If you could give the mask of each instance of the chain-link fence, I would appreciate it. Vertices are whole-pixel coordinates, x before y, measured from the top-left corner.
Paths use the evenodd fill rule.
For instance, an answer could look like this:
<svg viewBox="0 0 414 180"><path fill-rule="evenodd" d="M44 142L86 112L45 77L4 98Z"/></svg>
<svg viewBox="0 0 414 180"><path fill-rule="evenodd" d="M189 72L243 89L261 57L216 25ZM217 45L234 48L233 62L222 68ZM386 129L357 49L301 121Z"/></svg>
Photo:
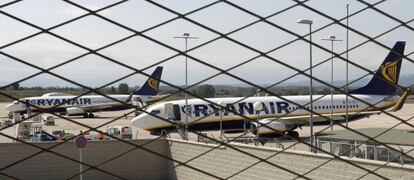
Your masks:
<svg viewBox="0 0 414 180"><path fill-rule="evenodd" d="M381 59L383 55L374 55L370 58L372 53L394 51L389 42L400 40L407 40L407 47L402 59L406 67L411 67L413 50L409 38L413 30L412 23L414 17L406 17L410 10L396 10L388 7L395 7L401 1L384 1L368 2L361 0L351 2L351 11L347 16L345 2L303 1L263 2L233 1L169 2L168 1L116 1L110 2L58 1L50 3L27 1L12 1L4 3L0 6L1 18L17 29L8 30L2 37L6 40L1 43L2 66L9 68L7 76L12 82L3 83L1 90L30 81L35 87L42 83L40 79L46 75L52 81L63 82L86 90L72 99L93 93L131 108L127 112L96 126L53 112L65 103L58 103L50 108L42 108L19 99L6 91L0 91L2 96L18 101L41 111L32 113L21 120L2 127L0 134L6 138L40 149L37 153L31 154L0 169L0 175L18 179L4 171L44 152L51 153L71 161L82 164L87 167L84 171L96 170L115 178L128 179L117 173L105 170L99 167L137 149L141 149L176 163L169 171L180 166L184 166L213 178L224 179L231 178L254 166L254 164L236 173L223 177L188 164L193 160L199 158L220 147L225 147L256 159L260 163L266 163L272 167L286 171L298 178L310 179L309 174L333 160L337 160L365 171L361 178L369 174L377 178L389 179L377 171L391 162L400 162L402 157L413 160L411 149L405 151L380 141L376 138L401 125L411 128L414 126L408 121L414 117L403 118L380 107L380 103L372 103L348 93L348 87L354 88L361 80L371 76L376 76L377 67L371 62L361 62L361 59ZM279 132L270 125L273 121L264 123L210 99L204 98L191 90L199 85L213 82L224 83L235 82L275 97L297 107L288 111L274 120L286 118L299 111L303 110L324 121L333 123L335 128L345 129L354 134L364 137L368 140L357 144L331 144L329 150L319 143L312 142L307 139ZM282 139L294 139L292 143L279 146L284 148L270 157L275 157L296 146L303 145L315 152L330 154L332 158L305 173L301 173L272 162L232 144L253 131L249 130L225 140L216 138L187 127L202 121L210 115L220 112L222 108L249 121L270 129ZM54 151L58 147L77 138L79 135L66 139L62 142L46 148L20 139L5 131L43 113L52 114L58 118L87 130L82 133L97 132L135 147L99 164L88 164L77 159ZM161 84L173 90L159 100L167 100L171 97L184 94L221 108L205 114L189 124L184 124L147 111L147 104L142 107L125 102L102 93L102 89L138 76L151 77L147 71L159 65L163 65L169 77L160 79ZM204 141L209 141L217 145L191 159L183 162L147 148L145 146L164 137L159 136L143 144L138 145L99 130L109 125L120 121L126 116L132 116L137 110L171 124L178 129L182 129L196 135ZM295 80L306 80L310 78L320 86L327 87L339 94L344 94L367 107L346 117L350 119L363 115L367 110L378 112L397 122L373 138L344 123L337 123L334 119L317 111L311 103L330 95L319 96L306 104L301 104L270 90ZM51 47L48 52L36 52L28 55L23 52L36 49L39 44L36 39L46 37L50 40L46 46L54 46L54 40L64 44L59 46L74 52L66 56L57 56ZM333 56L335 60L337 74L344 74L344 67L350 65L350 80L343 83L328 82L326 71ZM307 38L312 35L317 38L331 35L336 32L343 41L349 33L351 45L345 49L345 42L337 43L343 51L333 51L325 41ZM383 160L388 162L377 169L369 169L341 156L358 157L375 160ZM172 38L184 30L200 37L196 40L189 42L189 49L182 49L182 41ZM177 65L185 58L189 60L190 84L186 87L181 86L183 77L175 74L183 74L183 68ZM116 75L109 82L98 75L83 74L76 71L93 69L92 65L102 69L102 74ZM308 29L296 23L298 15L315 20L310 33L304 33ZM52 65L32 59L35 53L50 53L52 60ZM304 64L304 58L308 58L307 44L311 44L314 51L314 63L311 68ZM390 83L402 92L408 91L412 83L398 84ZM28 67L34 72L17 78L12 76ZM54 11L67 13L62 19L47 14ZM255 91L232 103L238 103L256 95ZM315 134L329 132L330 126L322 126ZM40 10L27 10L32 4L42 4ZM30 17L38 13L45 13L44 17ZM369 141L378 144L375 146L364 145ZM149 60L134 59L140 53L145 54L139 58ZM76 178L80 173L74 173L70 178ZM276 73L263 73L275 69ZM315 75L309 73L310 69L314 69ZM19 63L15 68L10 62ZM90 40L96 36L97 42ZM387 156L382 156L381 152L386 152ZM375 49L371 54L369 47ZM369 28L362 24L371 24ZM90 34L81 34L89 30ZM94 62L83 64L87 60ZM107 82L102 84L93 81ZM135 50L136 46L142 49Z"/></svg>

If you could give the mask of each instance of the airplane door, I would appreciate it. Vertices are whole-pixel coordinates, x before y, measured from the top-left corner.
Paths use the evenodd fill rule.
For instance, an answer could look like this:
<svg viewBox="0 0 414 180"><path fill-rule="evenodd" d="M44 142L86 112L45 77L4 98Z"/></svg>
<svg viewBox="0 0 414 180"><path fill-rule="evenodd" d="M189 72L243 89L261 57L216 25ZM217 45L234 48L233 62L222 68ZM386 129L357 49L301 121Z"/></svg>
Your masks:
<svg viewBox="0 0 414 180"><path fill-rule="evenodd" d="M173 110L175 119L173 120L180 121L181 120L181 116L180 107L178 104L174 104L173 106Z"/></svg>
<svg viewBox="0 0 414 180"><path fill-rule="evenodd" d="M180 108L178 104L166 103L164 106L166 117L167 119L176 121L180 121L181 119L181 117Z"/></svg>

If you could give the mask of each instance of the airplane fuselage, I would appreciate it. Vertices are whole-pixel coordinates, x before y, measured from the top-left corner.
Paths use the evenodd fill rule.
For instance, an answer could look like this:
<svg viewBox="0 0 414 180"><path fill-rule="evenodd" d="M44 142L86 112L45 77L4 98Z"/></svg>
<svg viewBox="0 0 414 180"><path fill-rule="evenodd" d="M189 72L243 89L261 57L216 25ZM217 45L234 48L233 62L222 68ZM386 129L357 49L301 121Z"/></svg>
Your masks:
<svg viewBox="0 0 414 180"><path fill-rule="evenodd" d="M88 95L84 96L79 96L81 97L73 96L60 96L38 97L31 97L19 99L24 102L31 105L31 110L35 111L39 109L39 108L44 109L51 108L57 106L50 111L54 112L58 112L65 111L66 108L77 107L84 108L97 106L99 110L105 110L110 111L111 109L115 110L119 110L131 108L129 106L122 104L112 99L115 99L119 101L124 102L129 98L129 95L108 95L111 99L104 96L98 95ZM6 110L10 112L27 112L27 105L18 101L14 101L14 102L6 106ZM133 95L131 99L144 98L140 96ZM91 107L90 111L95 111ZM107 106L107 108L104 107Z"/></svg>
<svg viewBox="0 0 414 180"><path fill-rule="evenodd" d="M223 121L223 129L235 129L243 125L245 119L258 119L284 117L290 117L309 116L309 111L297 105L300 105L310 109L309 100L309 96L283 96L283 99L276 97L266 96L268 97L253 97L245 98L241 97L233 98L214 98L206 99L214 103L212 103L199 99L188 99L188 106L189 111L186 115L185 100L172 101L167 103L179 106L180 112L180 117L171 120L176 121L186 124L188 124L196 130L217 130L220 121ZM375 109L362 102L363 101L375 105L375 107L383 109L388 108L394 104L396 97L383 96L379 95L352 95L361 101L348 97L348 112L358 112L371 111ZM340 114L346 112L346 95L333 95L333 107L331 103L331 95L326 95L323 97L319 95L313 95L313 111L324 116L329 116L332 110L332 114ZM173 125L148 114L142 114L132 121L134 125L149 131L168 128L173 128ZM160 103L150 107L147 112L163 118L168 118L165 109L166 103ZM262 108L256 112L254 105L261 102ZM226 107L222 110L215 104L220 104ZM327 121L322 118L314 118L318 121ZM292 119L292 123L296 123Z"/></svg>

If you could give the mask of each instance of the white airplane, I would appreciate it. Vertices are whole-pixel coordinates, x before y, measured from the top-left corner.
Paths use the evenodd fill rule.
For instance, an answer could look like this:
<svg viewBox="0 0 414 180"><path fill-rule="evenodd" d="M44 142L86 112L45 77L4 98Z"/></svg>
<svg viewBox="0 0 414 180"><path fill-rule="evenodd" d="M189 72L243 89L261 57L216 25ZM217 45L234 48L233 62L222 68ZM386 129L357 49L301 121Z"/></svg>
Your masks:
<svg viewBox="0 0 414 180"><path fill-rule="evenodd" d="M256 138L265 137L277 137L286 133L289 136L298 138L299 134L295 129L309 124L309 112L303 108L310 109L309 103L310 95L302 95L298 96L284 96L280 98L272 96L256 97L208 98L210 102L200 99L188 99L187 125L191 130L200 131L219 130L221 125L223 130L228 132L241 131L246 127L252 129L252 133L256 135ZM397 110L401 109L407 96L408 92L406 92L401 96L394 95L396 91L395 85L398 82L400 69L405 46L405 42L397 42L382 64L379 69L367 85L356 90L350 91L350 94L356 98L348 97L348 110L349 120L355 120L375 114L379 114L378 109L398 111ZM178 130L174 125L158 118L161 117L169 120L173 122L186 123L185 106L185 100L179 100L154 104L147 109L147 113L142 114L132 120L133 125L151 132L151 134L160 135L164 132L170 132ZM314 115L313 121L315 125L330 124L331 108L333 112L332 119L337 122L344 122L346 114L346 95L342 94L335 94L333 97L333 107L331 104L331 96L313 95L313 111L323 116ZM369 106L361 101L367 102L375 106L375 108ZM226 108L220 112L220 104ZM255 106L259 107L260 111L255 111ZM245 116L252 120L246 120ZM261 125L265 123L268 127Z"/></svg>
<svg viewBox="0 0 414 180"><path fill-rule="evenodd" d="M5 108L9 113L19 113L24 114L30 109L31 112L35 112L44 109L52 108L51 111L54 112L64 113L70 116L75 116L82 115L85 117L93 118L94 116L93 112L102 111L113 111L130 109L131 107L103 96L99 95L88 95L77 97L73 95L68 95L60 93L49 93L39 97L31 97L23 98L18 101L15 101L7 105ZM163 68L162 66L158 66L153 73L139 90L136 91L129 95L107 95L110 97L119 101L139 106L146 102L153 101L158 92L159 84ZM52 107L61 104L61 105L55 108Z"/></svg>

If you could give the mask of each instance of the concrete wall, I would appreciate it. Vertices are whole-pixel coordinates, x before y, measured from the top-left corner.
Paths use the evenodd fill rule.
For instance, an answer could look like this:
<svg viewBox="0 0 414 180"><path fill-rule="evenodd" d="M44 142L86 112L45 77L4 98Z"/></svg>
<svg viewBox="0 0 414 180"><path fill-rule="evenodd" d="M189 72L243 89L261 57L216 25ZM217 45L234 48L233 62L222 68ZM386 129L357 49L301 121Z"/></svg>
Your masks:
<svg viewBox="0 0 414 180"><path fill-rule="evenodd" d="M8 168L4 167L10 164L19 161L33 154L39 152L40 150L21 143L2 143L0 146L0 163L1 173L5 173L19 179L65 179L70 177L79 172L79 163L77 163L48 152L43 152L38 155L28 159ZM171 161L140 149L135 149L116 159L100 166L99 168L115 174L124 178L131 179L150 179L159 175L159 173L171 166ZM89 141L86 147L82 150L83 162L96 166L114 157L130 150L135 146L116 141L105 141L105 143L99 142ZM73 142L69 142L52 149L53 151L64 155L74 159L79 159L79 149L75 146ZM167 140L158 140L143 146L146 148L166 156L171 156L168 146ZM118 179L115 177L96 170L90 170L83 175L84 179ZM175 179L174 171L160 177L160 179L165 179L170 178ZM45 148L50 147L58 143L34 143ZM148 142L148 140L132 140L128 142L136 144L142 144ZM5 179L4 176L0 176L0 179ZM84 165L83 169L88 169ZM80 179L78 177L73 179Z"/></svg>
<svg viewBox="0 0 414 180"><path fill-rule="evenodd" d="M221 147L209 152L215 145L175 140L169 140L159 139L143 146L164 156L171 157L178 162L174 162L141 149L137 149L132 145L116 141L88 142L87 147L83 149L83 162L95 166L99 164L99 168L126 179L211 179L232 177L234 179L291 179L297 177L294 174L283 170L227 147ZM2 143L0 147L0 172L19 179L66 179L79 172L79 163L63 158L48 152L43 152L38 155L23 161L27 157L40 151L40 150L25 144L17 143ZM287 151L272 157L281 149L247 146L238 144L233 146L241 150L262 158L268 158L272 163L300 174L303 174L312 169L331 159L328 155L317 155L309 153L296 151ZM365 171L338 160L334 160L305 175L312 179L355 179L363 175ZM414 168L410 166L402 166L393 164L376 171L389 179L414 179ZM75 159L79 159L79 150L71 141L52 149L53 151ZM118 179L114 176L95 170L91 170L83 174L85 179ZM378 162L362 160L351 160L352 162L369 169L374 169L380 166ZM128 142L139 145L149 142L151 140L132 140ZM57 145L57 143L34 143L45 148ZM205 172L205 173L178 164L189 161L188 165ZM379 179L374 175L367 175L366 179ZM124 153L124 155L114 160L112 158ZM0 179L6 179L6 177L0 175ZM206 175L210 173L217 177ZM196 157L204 153L204 155Z"/></svg>
<svg viewBox="0 0 414 180"><path fill-rule="evenodd" d="M224 148L221 147L193 160L189 161L188 164L195 167L223 178L227 178L234 174L233 179L291 179L297 177L292 173L288 172L264 162L256 163L260 160L241 153L228 147ZM295 151L287 151L272 157L272 155L280 151L274 148L258 147L254 147L242 145L235 145L236 148L262 158L269 158L268 161L297 173L303 174L331 159L331 156L325 155L317 155L310 153ZM356 179L365 174L365 171L339 160L333 160L305 176L312 179ZM172 139L170 148L174 159L185 162L211 149L215 145L210 145L173 140ZM381 175L391 179L414 179L414 168L406 166L403 167L394 163L393 165L382 168L376 172ZM178 179L213 179L210 176L183 166L177 166L175 169L176 175ZM350 160L354 163L371 170L379 167L382 163L366 160ZM372 175L368 175L364 179L379 179L379 177ZM248 169L237 174L236 173L248 167Z"/></svg>

